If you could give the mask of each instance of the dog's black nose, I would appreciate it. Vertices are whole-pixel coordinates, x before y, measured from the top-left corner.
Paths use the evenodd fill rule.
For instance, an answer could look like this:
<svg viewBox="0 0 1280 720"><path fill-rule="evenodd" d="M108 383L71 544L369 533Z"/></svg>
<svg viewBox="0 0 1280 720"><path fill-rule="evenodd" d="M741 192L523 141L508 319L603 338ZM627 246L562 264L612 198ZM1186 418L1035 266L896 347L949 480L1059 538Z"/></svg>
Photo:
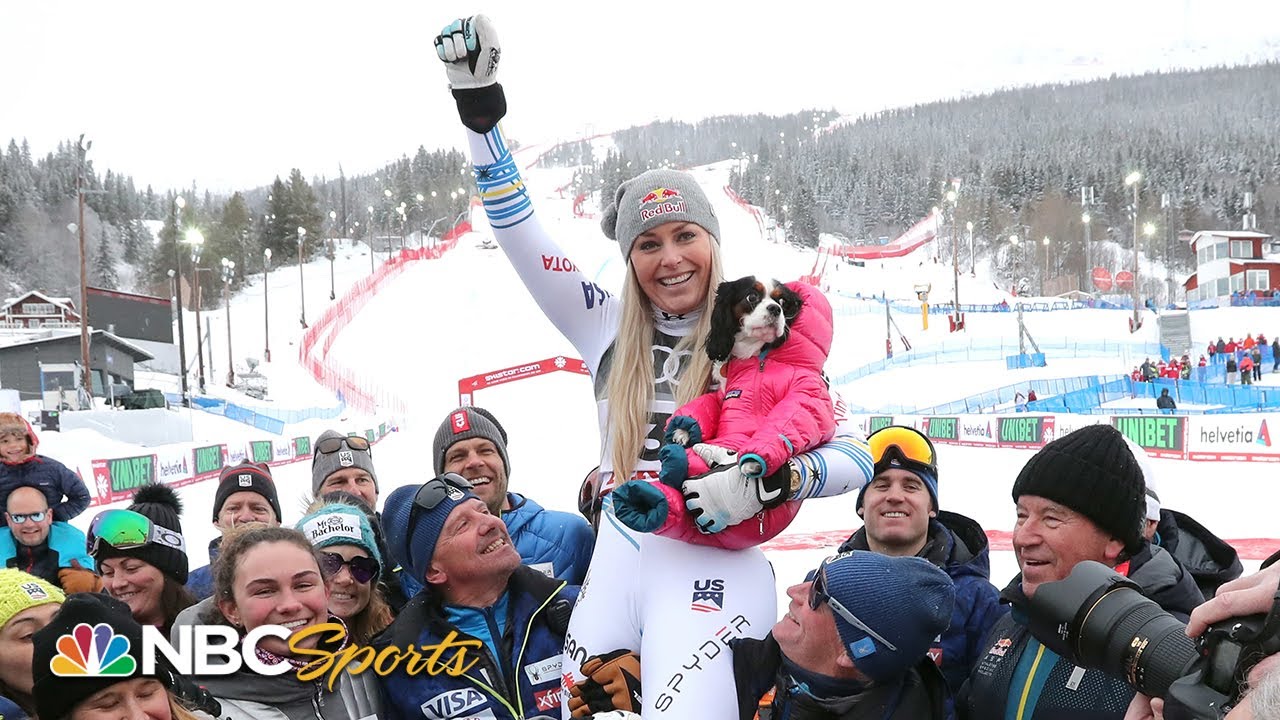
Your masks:
<svg viewBox="0 0 1280 720"><path fill-rule="evenodd" d="M770 316L775 317L779 316L781 313L781 308L779 304L773 303L768 306L767 311Z"/></svg>

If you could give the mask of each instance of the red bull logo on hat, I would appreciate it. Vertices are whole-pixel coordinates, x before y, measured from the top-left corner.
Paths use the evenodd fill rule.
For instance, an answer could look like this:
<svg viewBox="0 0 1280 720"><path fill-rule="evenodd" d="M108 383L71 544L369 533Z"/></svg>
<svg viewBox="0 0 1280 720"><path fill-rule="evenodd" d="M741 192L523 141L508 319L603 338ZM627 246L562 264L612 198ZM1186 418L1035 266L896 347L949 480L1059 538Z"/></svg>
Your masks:
<svg viewBox="0 0 1280 720"><path fill-rule="evenodd" d="M640 199L640 217L643 222L659 215L673 213L683 213L686 209L685 203L679 191L672 188L658 187L648 193Z"/></svg>

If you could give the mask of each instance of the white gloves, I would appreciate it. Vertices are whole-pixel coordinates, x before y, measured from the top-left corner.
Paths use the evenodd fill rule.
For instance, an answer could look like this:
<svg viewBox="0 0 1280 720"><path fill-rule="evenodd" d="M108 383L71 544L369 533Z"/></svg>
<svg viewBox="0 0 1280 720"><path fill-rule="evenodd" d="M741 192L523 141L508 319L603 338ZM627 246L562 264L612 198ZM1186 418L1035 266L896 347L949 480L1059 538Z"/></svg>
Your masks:
<svg viewBox="0 0 1280 720"><path fill-rule="evenodd" d="M759 499L758 480L745 477L737 464L730 464L716 467L706 474L686 480L683 487L685 504L697 526L705 533L720 532L761 512L765 508ZM698 449L695 445L695 452L707 459Z"/></svg>
<svg viewBox="0 0 1280 720"><path fill-rule="evenodd" d="M453 89L460 90L486 87L496 82L496 74L501 54L501 49L494 26L485 15L477 15L457 20L445 27L434 40L438 56L446 65L448 79Z"/></svg>

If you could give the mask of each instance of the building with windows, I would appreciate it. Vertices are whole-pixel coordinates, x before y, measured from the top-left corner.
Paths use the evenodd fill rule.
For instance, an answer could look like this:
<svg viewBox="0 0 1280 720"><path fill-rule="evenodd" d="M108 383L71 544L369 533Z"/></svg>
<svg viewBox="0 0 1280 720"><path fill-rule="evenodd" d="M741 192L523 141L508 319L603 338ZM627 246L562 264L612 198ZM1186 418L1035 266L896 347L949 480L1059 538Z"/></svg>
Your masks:
<svg viewBox="0 0 1280 720"><path fill-rule="evenodd" d="M0 329L74 328L79 326L80 316L71 298L49 296L37 291L29 291L17 297L6 298L0 306Z"/></svg>
<svg viewBox="0 0 1280 720"><path fill-rule="evenodd" d="M1203 231L1195 233L1190 240L1192 249L1196 257L1196 272L1192 273L1184 283L1188 302L1226 296L1236 292L1247 293L1254 290L1259 294L1270 294L1280 288L1280 244L1273 236L1253 230L1234 230L1230 231Z"/></svg>

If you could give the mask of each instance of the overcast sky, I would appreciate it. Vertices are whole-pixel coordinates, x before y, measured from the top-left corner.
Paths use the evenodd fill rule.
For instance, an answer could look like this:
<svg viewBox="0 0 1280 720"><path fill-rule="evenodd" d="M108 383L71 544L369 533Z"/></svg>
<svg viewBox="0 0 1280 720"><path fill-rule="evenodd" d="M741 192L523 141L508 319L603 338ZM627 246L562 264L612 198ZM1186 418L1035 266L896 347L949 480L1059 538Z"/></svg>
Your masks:
<svg viewBox="0 0 1280 720"><path fill-rule="evenodd" d="M500 74L511 107L503 128L509 136L530 142L560 139L667 118L694 120L711 115L752 112L783 113L815 107L858 113L1013 85L1086 78L1175 66L1229 63L1280 57L1280 2L1269 0L1077 0L1073 2L790 0L774 3L617 3L598 0L468 0L325 2L248 1L0 0L0 68L0 140L27 138L38 155L83 132L92 140L95 165L132 175L140 186L230 189L264 185L296 166L307 176L366 173L419 147L461 147L463 136L431 39L452 18L485 11L497 24L504 52Z"/></svg>

